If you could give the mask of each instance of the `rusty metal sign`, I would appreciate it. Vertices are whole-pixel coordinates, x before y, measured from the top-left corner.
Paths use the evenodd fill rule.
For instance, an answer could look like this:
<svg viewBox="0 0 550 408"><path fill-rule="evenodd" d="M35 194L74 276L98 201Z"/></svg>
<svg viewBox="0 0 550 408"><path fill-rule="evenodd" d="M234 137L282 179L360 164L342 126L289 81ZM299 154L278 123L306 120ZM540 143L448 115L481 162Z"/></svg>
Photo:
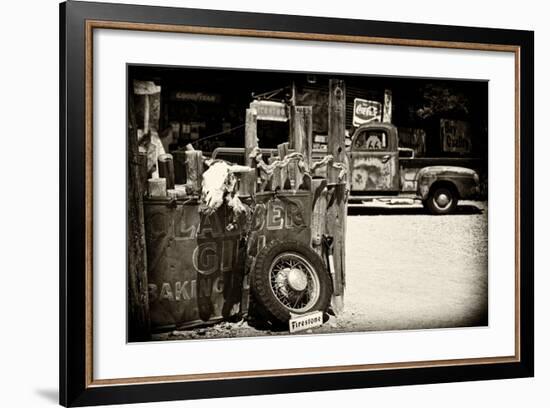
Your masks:
<svg viewBox="0 0 550 408"><path fill-rule="evenodd" d="M254 219L251 237L249 245L250 249L250 255L254 256L261 251L262 248L274 240L284 241L297 241L309 245L311 237L311 227L312 198L310 192L290 192L280 192L275 195L271 192L259 193L256 196L256 203L254 213Z"/></svg>
<svg viewBox="0 0 550 408"><path fill-rule="evenodd" d="M353 121L353 125L358 127L362 124L376 122L381 122L382 118L382 104L379 102L373 101L357 98L354 99Z"/></svg>
<svg viewBox="0 0 550 408"><path fill-rule="evenodd" d="M240 233L238 229L227 231L226 226L229 221L230 213L223 207L211 216L199 216L197 202L172 204L167 200L146 200L144 204L151 324L153 330L188 327L224 319L239 313L243 289L248 290L247 282L243 281L244 275L244 256L240 250Z"/></svg>
<svg viewBox="0 0 550 408"><path fill-rule="evenodd" d="M288 110L286 104L280 102L270 101L254 101L250 103L250 108L256 110L258 120L275 121L284 122L288 121Z"/></svg>
<svg viewBox="0 0 550 408"><path fill-rule="evenodd" d="M469 124L466 122L458 120L440 119L440 132L443 152L447 152L470 153L472 149L472 142L470 132Z"/></svg>

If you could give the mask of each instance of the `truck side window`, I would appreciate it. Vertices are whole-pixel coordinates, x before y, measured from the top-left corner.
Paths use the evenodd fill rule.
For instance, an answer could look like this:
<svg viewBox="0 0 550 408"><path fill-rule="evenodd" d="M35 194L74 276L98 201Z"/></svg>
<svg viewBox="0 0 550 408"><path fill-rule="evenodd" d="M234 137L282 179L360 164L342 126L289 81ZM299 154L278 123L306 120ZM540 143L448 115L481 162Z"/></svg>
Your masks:
<svg viewBox="0 0 550 408"><path fill-rule="evenodd" d="M354 147L356 149L373 151L384 150L387 148L387 136L386 132L377 130L367 131L362 132L356 137Z"/></svg>

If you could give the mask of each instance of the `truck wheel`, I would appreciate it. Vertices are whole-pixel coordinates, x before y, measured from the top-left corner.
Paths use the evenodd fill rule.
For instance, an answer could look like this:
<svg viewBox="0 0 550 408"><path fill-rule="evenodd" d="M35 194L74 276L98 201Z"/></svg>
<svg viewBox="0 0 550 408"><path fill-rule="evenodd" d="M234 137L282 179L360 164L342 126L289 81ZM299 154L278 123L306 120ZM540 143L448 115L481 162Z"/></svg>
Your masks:
<svg viewBox="0 0 550 408"><path fill-rule="evenodd" d="M251 287L254 298L262 307L260 309L268 320L275 324L287 324L292 314L304 314L315 311L326 311L329 305L332 292L332 284L330 276L321 258L310 247L300 243L291 241L287 242L273 241L261 251L257 258L252 272Z"/></svg>
<svg viewBox="0 0 550 408"><path fill-rule="evenodd" d="M424 204L430 212L431 214L438 215L450 214L455 210L458 202L458 198L456 192L452 188L445 186L439 186L434 188L433 188Z"/></svg>

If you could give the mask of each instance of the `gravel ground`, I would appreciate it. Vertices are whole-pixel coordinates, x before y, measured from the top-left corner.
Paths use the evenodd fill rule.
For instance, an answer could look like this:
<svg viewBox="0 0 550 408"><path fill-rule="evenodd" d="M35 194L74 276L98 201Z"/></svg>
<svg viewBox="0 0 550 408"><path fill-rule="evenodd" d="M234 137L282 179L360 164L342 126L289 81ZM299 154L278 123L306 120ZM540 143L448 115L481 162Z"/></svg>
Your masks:
<svg viewBox="0 0 550 408"><path fill-rule="evenodd" d="M457 209L457 214L446 216L433 216L425 214L421 208L385 209L355 209L348 215L346 243L346 289L344 310L338 317L330 316L322 327L311 330L305 333L333 333L351 331L396 330L474 326L487 324L487 202L463 202ZM288 332L274 332L253 328L244 321L234 323L224 322L211 327L166 333L155 335L155 340L176 340L190 338L212 338L288 334Z"/></svg>

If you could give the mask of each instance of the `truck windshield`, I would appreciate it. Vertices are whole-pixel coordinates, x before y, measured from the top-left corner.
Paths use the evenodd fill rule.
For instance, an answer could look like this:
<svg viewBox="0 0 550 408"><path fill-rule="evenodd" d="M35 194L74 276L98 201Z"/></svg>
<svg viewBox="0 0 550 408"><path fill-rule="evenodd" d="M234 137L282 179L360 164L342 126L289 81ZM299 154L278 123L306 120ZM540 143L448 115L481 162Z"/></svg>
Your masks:
<svg viewBox="0 0 550 408"><path fill-rule="evenodd" d="M369 131L364 131L357 135L354 145L354 149L374 151L383 150L387 149L387 135L385 131L379 130L371 130Z"/></svg>

